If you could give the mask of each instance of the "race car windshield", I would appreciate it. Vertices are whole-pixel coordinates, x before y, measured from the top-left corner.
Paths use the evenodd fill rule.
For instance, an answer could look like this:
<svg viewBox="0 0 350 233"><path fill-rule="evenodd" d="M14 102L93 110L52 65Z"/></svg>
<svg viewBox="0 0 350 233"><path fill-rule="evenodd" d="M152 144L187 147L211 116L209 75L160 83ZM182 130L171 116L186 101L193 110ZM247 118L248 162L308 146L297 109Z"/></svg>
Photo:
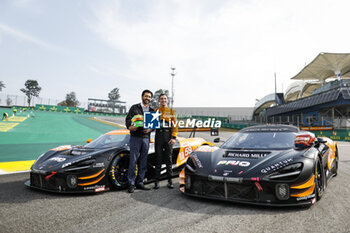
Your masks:
<svg viewBox="0 0 350 233"><path fill-rule="evenodd" d="M128 143L129 139L129 135L123 134L118 134L116 135L103 135L99 137L91 142L85 145L84 148L103 148L119 146L123 145Z"/></svg>
<svg viewBox="0 0 350 233"><path fill-rule="evenodd" d="M222 146L222 148L227 149L284 149L293 148L294 146L295 133L289 132L241 132L237 133L227 140Z"/></svg>

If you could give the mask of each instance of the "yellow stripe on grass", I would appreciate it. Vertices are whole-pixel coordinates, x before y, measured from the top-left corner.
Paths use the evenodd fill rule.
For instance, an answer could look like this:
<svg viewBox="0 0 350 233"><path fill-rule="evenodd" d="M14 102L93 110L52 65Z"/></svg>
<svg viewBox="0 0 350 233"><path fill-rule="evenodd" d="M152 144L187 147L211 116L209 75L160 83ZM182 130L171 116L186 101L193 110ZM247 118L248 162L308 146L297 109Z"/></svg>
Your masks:
<svg viewBox="0 0 350 233"><path fill-rule="evenodd" d="M0 170L4 171L5 172L14 172L30 170L30 169L32 165L35 161L36 160L29 160L27 161L23 161L5 162L0 162Z"/></svg>
<svg viewBox="0 0 350 233"><path fill-rule="evenodd" d="M22 122L28 118L26 117L20 117L16 116L12 116L8 118L8 121L15 122Z"/></svg>
<svg viewBox="0 0 350 233"><path fill-rule="evenodd" d="M0 132L6 132L19 124L20 123L12 123L0 122Z"/></svg>
<svg viewBox="0 0 350 233"><path fill-rule="evenodd" d="M104 120L95 118L96 117L92 117L88 118L88 119L100 122L104 124L115 126L122 128L126 128L125 126L120 124Z"/></svg>

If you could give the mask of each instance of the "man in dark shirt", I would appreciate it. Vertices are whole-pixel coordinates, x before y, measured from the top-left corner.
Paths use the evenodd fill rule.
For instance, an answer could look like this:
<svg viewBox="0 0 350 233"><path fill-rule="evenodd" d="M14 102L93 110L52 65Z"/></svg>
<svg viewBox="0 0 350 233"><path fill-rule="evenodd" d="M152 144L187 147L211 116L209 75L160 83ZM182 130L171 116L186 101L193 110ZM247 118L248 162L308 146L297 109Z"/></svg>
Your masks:
<svg viewBox="0 0 350 233"><path fill-rule="evenodd" d="M143 113L149 111L154 111L149 105L150 102L153 96L152 92L148 90L144 90L142 93L142 102L138 104L132 105L126 117L126 126L130 131L130 154L128 174L129 189L128 190L129 193L133 193L136 185L136 188L144 190L150 190L149 188L144 186L143 182L147 167L147 161L150 139L150 129L145 129L137 124L133 124L132 120L134 116L139 115L143 116ZM136 171L136 163L138 166L138 168L136 180L135 181Z"/></svg>

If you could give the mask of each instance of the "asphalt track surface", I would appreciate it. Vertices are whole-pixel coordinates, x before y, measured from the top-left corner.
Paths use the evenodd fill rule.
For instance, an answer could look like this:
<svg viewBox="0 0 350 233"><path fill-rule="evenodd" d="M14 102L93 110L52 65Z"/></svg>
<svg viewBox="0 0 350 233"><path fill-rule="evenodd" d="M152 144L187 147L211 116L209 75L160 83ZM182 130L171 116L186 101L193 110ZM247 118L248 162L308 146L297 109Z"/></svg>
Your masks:
<svg viewBox="0 0 350 233"><path fill-rule="evenodd" d="M178 189L178 179L175 179L175 189L169 190L166 186L166 181L162 181L160 189L147 191L137 190L132 194L122 191L107 192L96 194L89 194L67 195L47 193L30 189L24 186L24 182L29 178L29 174L25 173L0 176L0 232L138 232L285 232L350 232L350 187L349 183L350 173L350 143L344 142L339 142L340 159L338 176L331 181L321 200L309 208L298 207L284 208L263 207L192 198L182 195ZM220 136L224 139L233 133L223 131ZM198 136L208 137L207 133L201 132Z"/></svg>

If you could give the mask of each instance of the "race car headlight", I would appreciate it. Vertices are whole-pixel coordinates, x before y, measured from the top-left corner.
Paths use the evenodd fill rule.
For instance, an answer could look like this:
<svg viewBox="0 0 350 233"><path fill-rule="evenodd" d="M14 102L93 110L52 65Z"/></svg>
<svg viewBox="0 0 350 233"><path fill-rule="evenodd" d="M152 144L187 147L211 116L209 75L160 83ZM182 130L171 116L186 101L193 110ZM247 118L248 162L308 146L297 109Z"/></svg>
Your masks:
<svg viewBox="0 0 350 233"><path fill-rule="evenodd" d="M268 176L271 179L293 179L295 178L301 173L303 165L302 163L296 163L287 166L273 173Z"/></svg>
<svg viewBox="0 0 350 233"><path fill-rule="evenodd" d="M287 200L289 197L289 188L288 184L277 184L275 187L275 191L276 195L279 200Z"/></svg>
<svg viewBox="0 0 350 233"><path fill-rule="evenodd" d="M302 166L302 163L295 163L290 165L289 165L279 170L281 172L288 172L297 170L301 170Z"/></svg>
<svg viewBox="0 0 350 233"><path fill-rule="evenodd" d="M195 172L197 168L201 168L203 167L201 162L196 154L191 154L191 155L187 161L186 166L186 168L190 170L191 172Z"/></svg>
<svg viewBox="0 0 350 233"><path fill-rule="evenodd" d="M202 164L200 160L197 155L198 154L193 154L190 158L195 166L198 168L203 168Z"/></svg>
<svg viewBox="0 0 350 233"><path fill-rule="evenodd" d="M73 165L76 167L77 167L77 169L73 169L73 170L77 170L80 168L78 167L86 168L90 166L91 165L97 161L94 159L85 159L87 160L83 160L77 163L71 162L66 163L61 166L61 168L65 168Z"/></svg>

